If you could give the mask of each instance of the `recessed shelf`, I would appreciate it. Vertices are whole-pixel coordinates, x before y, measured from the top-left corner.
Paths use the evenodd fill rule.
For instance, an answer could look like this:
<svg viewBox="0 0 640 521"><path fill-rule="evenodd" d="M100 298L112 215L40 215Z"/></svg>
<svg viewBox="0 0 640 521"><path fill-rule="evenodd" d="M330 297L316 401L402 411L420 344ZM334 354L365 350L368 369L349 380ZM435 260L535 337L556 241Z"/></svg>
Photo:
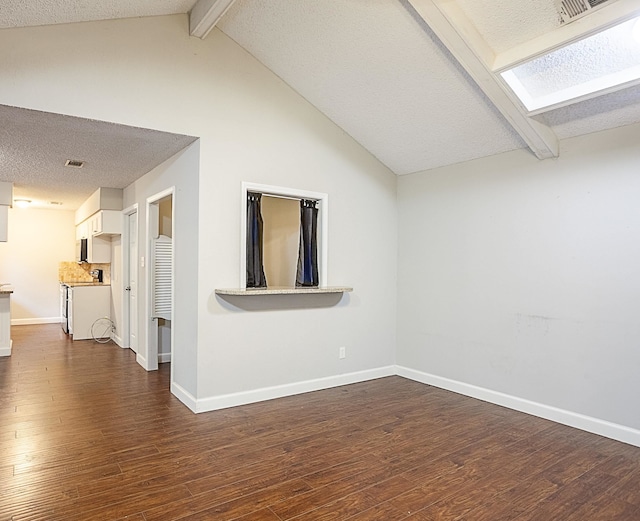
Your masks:
<svg viewBox="0 0 640 521"><path fill-rule="evenodd" d="M354 288L341 286L336 286L328 287L278 287L256 288L248 288L216 289L215 293L219 295L236 296L278 295L313 294L329 294L351 292Z"/></svg>

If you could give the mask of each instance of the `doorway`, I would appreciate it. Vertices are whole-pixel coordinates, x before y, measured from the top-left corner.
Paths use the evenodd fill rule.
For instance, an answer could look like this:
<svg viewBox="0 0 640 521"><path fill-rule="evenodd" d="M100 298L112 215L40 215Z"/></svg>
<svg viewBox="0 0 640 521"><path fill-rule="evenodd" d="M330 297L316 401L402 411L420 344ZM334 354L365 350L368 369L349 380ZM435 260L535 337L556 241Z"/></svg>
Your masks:
<svg viewBox="0 0 640 521"><path fill-rule="evenodd" d="M147 333L148 357L149 369L157 369L159 363L171 363L173 350L173 300L174 290L173 286L174 274L173 251L174 227L174 189L171 188L147 199L147 235L149 239L149 269L146 271L149 291L149 328Z"/></svg>
<svg viewBox="0 0 640 521"><path fill-rule="evenodd" d="M124 327L123 336L123 347L129 348L138 355L139 348L138 319L138 207L139 206L135 205L122 211L124 218L123 263L124 288L123 309Z"/></svg>

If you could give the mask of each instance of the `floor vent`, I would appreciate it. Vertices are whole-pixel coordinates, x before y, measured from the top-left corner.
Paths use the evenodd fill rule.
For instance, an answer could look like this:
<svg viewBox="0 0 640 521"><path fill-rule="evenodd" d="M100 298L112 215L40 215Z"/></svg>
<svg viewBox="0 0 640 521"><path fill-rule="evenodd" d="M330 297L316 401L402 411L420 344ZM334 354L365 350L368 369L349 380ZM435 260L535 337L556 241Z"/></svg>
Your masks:
<svg viewBox="0 0 640 521"><path fill-rule="evenodd" d="M561 23L568 23L589 13L595 9L616 0L555 0Z"/></svg>

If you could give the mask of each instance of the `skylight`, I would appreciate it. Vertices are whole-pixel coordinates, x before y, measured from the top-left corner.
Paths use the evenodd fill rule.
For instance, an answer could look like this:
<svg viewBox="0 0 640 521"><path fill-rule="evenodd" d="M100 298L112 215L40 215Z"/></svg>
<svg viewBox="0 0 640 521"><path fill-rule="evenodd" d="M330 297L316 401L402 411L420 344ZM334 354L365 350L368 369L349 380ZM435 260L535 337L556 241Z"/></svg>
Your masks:
<svg viewBox="0 0 640 521"><path fill-rule="evenodd" d="M640 18L636 18L517 66L501 73L503 79L518 97L530 114L539 113L640 83Z"/></svg>

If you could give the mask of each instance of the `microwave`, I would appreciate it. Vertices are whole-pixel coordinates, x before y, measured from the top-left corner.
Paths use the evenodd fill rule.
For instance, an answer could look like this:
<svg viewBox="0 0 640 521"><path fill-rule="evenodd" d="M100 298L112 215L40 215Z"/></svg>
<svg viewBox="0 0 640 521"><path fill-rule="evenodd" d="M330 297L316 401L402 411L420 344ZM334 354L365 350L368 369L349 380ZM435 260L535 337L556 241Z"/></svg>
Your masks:
<svg viewBox="0 0 640 521"><path fill-rule="evenodd" d="M79 263L84 263L88 262L88 239L83 238L76 241L76 261Z"/></svg>

